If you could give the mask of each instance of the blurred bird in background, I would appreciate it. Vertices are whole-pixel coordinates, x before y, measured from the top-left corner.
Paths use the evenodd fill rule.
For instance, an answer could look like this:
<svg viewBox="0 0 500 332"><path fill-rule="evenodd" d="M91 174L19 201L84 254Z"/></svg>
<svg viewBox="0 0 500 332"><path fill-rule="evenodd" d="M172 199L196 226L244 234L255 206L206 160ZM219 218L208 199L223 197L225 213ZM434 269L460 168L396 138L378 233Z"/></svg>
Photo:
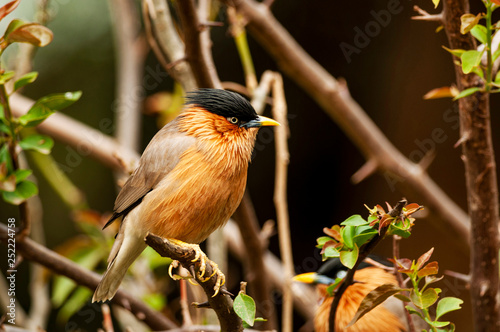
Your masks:
<svg viewBox="0 0 500 332"><path fill-rule="evenodd" d="M111 300L116 292L129 267L146 247L144 239L148 232L170 239L178 244L195 249L202 264L200 272L204 271L204 262L208 260L198 245L214 231L225 224L238 206L245 190L248 164L250 160L259 126L279 126L277 121L258 115L248 101L236 93L215 89L201 89L187 94L187 99L183 112L171 122L163 127L153 138L145 150L136 169L124 185L116 199L112 216L104 228L116 220L121 220L120 228L108 259L108 267L93 296L93 302ZM219 277L223 278L222 274L210 260L217 272Z"/></svg>
<svg viewBox="0 0 500 332"><path fill-rule="evenodd" d="M394 275L381 268L373 266L363 262L355 273L354 278L355 282L346 289L338 305L335 322L335 332L396 332L405 331L404 315L402 302L391 298L382 304L378 306L365 315L353 325L346 329L346 327L351 321L358 309L360 304L366 295L371 291L381 285L390 283L397 285L397 281ZM330 309L334 298L326 292L328 286L334 283L336 278L343 278L347 272L347 268L341 264L340 259L331 259L321 266L317 272L306 273L295 276L293 280L316 285L321 301L314 318L314 327L316 332L329 332L329 321Z"/></svg>

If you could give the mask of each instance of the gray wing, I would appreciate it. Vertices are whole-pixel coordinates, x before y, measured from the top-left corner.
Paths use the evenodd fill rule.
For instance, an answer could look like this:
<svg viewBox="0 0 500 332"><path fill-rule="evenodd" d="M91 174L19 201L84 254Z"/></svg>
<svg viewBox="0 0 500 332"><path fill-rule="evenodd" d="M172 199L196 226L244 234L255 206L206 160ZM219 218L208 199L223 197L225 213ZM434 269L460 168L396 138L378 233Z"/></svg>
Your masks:
<svg viewBox="0 0 500 332"><path fill-rule="evenodd" d="M176 119L165 126L155 135L146 148L139 162L139 165L127 181L116 198L113 215L104 228L121 216L124 216L142 201L143 197L151 191L177 164L181 156L185 151L196 143L196 139L178 131Z"/></svg>

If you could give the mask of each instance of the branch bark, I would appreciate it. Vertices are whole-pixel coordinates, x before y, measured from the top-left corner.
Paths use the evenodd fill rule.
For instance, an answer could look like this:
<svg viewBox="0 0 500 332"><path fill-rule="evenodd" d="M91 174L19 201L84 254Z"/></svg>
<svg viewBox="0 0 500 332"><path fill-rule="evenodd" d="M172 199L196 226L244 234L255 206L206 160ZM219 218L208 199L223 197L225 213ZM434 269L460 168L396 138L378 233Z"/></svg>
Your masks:
<svg viewBox="0 0 500 332"><path fill-rule="evenodd" d="M198 273L193 276L204 291L207 296L209 306L215 311L220 323L220 328L222 332L238 332L243 331L242 322L240 318L235 313L233 307L233 301L230 296L226 295L223 290L227 291L225 285L222 285L219 292L214 297L213 294L217 279L217 275L213 275L213 269L211 265L207 263L205 274L210 277L207 281L203 278L199 278ZM180 246L168 240L149 233L145 239L146 243L156 251L163 257L168 257L178 261L185 269L190 270L190 266L197 265L198 270L200 262L192 263L196 256L194 249Z"/></svg>
<svg viewBox="0 0 500 332"><path fill-rule="evenodd" d="M403 193L410 193L438 215L447 225L433 224L448 233L451 229L459 240L468 243L470 230L469 218L465 212L450 199L422 168L405 157L387 138L356 102L351 97L346 87L342 85L308 54L302 48L275 18L266 5L252 0L223 0L229 6L233 6L247 18L249 31L252 35L276 61L283 72L287 75L316 101L331 118L343 129L346 134L358 148L367 160L375 160L378 171L387 179L393 181Z"/></svg>
<svg viewBox="0 0 500 332"><path fill-rule="evenodd" d="M498 255L500 247L499 240L499 211L498 190L495 158L491 134L489 94L480 92L468 97L459 99L460 135L464 138L461 142L462 148L462 160L464 160L469 214L471 219L471 259L470 264L471 278L471 293L475 331L498 331L500 327L499 268ZM469 50L476 49L475 39L469 34L460 34L461 16L469 12L469 3L465 0L444 0L443 7L444 27L448 37L449 46L453 49L462 49ZM460 91L471 87L483 87L484 83L481 78L474 74L464 74L460 65L455 64L455 70L457 85Z"/></svg>
<svg viewBox="0 0 500 332"><path fill-rule="evenodd" d="M101 279L100 275L82 268L79 265L26 237L21 240L16 240L16 250L21 254L23 258L40 264L58 274L63 275L73 280L78 284L86 287L92 290L96 288ZM155 311L141 301L131 296L122 290L119 290L113 299L112 302L132 312L140 320L144 321L152 330L162 330L175 328L178 326L161 314ZM0 240L5 242L7 238L7 228L5 224L0 224Z"/></svg>

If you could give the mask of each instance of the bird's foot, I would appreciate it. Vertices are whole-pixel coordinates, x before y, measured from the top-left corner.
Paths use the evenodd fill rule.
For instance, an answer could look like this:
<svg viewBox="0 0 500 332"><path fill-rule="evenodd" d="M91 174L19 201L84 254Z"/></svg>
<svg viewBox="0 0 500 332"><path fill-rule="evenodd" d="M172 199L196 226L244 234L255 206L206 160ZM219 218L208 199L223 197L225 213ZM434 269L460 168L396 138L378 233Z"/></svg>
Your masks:
<svg viewBox="0 0 500 332"><path fill-rule="evenodd" d="M200 266L198 272L195 272L193 266L189 269L194 278L198 279L202 282L205 282L212 278L215 274L217 277L216 282L214 288L214 295L211 297L215 297L219 292L222 286L225 282L225 276L219 268L217 264L209 259L205 253L200 249L199 245L195 244L186 243L182 241L174 239L169 240L181 246L185 247L189 247L195 251L195 258L191 262L195 263L195 262L199 261ZM172 261L172 262L169 268L169 274L172 279L177 280L180 278L172 274L172 269L177 267L180 263L177 261ZM211 275L205 277L206 270L207 268L207 264L210 264L212 271ZM191 282L191 278L187 280Z"/></svg>

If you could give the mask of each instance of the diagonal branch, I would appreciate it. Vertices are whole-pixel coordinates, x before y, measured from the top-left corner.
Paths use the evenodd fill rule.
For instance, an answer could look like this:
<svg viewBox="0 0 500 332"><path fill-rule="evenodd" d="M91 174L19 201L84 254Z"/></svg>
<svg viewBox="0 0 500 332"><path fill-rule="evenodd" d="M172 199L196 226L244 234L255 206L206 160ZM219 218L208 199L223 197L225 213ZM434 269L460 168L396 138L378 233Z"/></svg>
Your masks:
<svg viewBox="0 0 500 332"><path fill-rule="evenodd" d="M253 36L277 62L282 71L286 74L309 94L340 127L357 147L367 160L373 160L379 172L389 181L392 186L396 185L405 193L410 193L436 213L448 225L435 224L444 231L450 232L450 225L460 243L469 242L470 225L468 217L464 211L452 201L421 167L407 159L387 138L350 95L346 87L344 87L306 52L274 17L267 6L252 0L223 0L229 6L233 6L248 19L248 28Z"/></svg>

